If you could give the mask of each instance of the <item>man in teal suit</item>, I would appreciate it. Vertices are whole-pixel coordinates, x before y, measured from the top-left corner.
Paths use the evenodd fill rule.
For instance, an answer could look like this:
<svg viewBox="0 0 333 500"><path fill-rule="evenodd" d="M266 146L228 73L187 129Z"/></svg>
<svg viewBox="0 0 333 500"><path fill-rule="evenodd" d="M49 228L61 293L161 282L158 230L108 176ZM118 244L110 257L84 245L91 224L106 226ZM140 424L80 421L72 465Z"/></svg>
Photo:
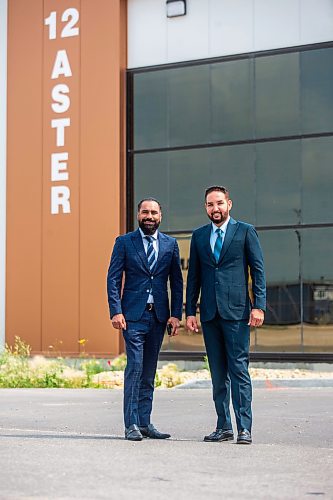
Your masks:
<svg viewBox="0 0 333 500"><path fill-rule="evenodd" d="M231 384L232 401L238 430L237 444L251 444L252 412L251 408L252 394L251 380L248 371L250 336L250 326L260 327L263 323L266 304L266 292L264 266L262 252L257 234L253 226L243 222L237 221L229 216L232 205L228 190L221 186L212 186L205 191L205 208L211 223L193 231L191 243L186 295L186 305L187 327L190 331L198 331L196 316L196 307L200 292L200 316L205 344L212 377L213 397L217 414L217 428L213 433L205 437L204 441L227 441L234 438L229 409L229 376ZM253 299L249 295L248 288L249 270L251 274Z"/></svg>

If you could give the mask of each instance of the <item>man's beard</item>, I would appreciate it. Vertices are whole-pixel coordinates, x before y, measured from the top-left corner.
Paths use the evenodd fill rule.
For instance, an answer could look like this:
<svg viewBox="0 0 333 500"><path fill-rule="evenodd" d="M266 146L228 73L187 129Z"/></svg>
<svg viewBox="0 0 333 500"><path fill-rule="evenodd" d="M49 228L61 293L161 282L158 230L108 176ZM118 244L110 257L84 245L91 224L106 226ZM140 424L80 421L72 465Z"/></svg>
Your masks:
<svg viewBox="0 0 333 500"><path fill-rule="evenodd" d="M159 227L160 223L159 221L151 221L151 220L149 221L154 223L153 224L146 225L147 219L144 219L144 220L139 221L139 226L145 235L153 235Z"/></svg>
<svg viewBox="0 0 333 500"><path fill-rule="evenodd" d="M215 224L217 225L219 224L223 224L227 219L229 215L229 212L222 213L220 212L208 215L209 219ZM215 216L217 214L221 216L218 218L214 218L214 214Z"/></svg>

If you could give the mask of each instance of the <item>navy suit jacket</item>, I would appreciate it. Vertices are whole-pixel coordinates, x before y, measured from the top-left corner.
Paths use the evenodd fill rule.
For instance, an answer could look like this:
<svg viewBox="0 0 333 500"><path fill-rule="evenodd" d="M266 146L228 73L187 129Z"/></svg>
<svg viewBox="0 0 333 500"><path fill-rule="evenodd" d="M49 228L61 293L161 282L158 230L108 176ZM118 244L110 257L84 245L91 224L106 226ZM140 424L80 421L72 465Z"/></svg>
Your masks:
<svg viewBox="0 0 333 500"><path fill-rule="evenodd" d="M251 307L266 310L266 291L263 255L255 228L251 225L230 218L224 240L218 264L216 262L210 246L211 223L199 228L193 232L191 243L186 296L186 316L195 316L198 299L201 290L200 309L200 317L203 322L212 320L215 316L217 311L222 318L228 320L248 320ZM249 269L252 281L253 303L251 304L248 289Z"/></svg>
<svg viewBox="0 0 333 500"><path fill-rule="evenodd" d="M151 287L154 300L156 316L160 322L165 322L172 316L181 319L182 315L183 295L183 280L180 266L179 249L176 239L162 233L158 232L158 239L159 249L157 262L152 274L149 268L148 262L139 228L136 231L119 236L116 240L112 254L107 279L108 298L111 318L115 315L122 313L126 320L138 321L144 312ZM170 281L171 295L171 315L170 312L167 283ZM125 279L122 291L123 273Z"/></svg>

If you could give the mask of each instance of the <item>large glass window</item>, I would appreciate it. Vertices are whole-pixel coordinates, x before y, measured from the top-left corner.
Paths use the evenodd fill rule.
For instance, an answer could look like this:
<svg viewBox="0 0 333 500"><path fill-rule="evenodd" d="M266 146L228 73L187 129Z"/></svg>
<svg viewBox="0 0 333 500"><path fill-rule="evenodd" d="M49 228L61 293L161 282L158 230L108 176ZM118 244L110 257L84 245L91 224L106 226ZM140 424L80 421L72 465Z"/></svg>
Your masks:
<svg viewBox="0 0 333 500"><path fill-rule="evenodd" d="M293 352L297 351L310 352L325 352L333 350L333 274L330 262L333 251L333 228L317 229L306 229L272 230L259 231L259 236L265 257L265 266L267 281L267 307L264 326L259 329L253 329L251 336L251 352ZM184 327L185 319L184 317L178 337L164 339L163 350L182 351L202 351L204 347L201 331L197 334L188 333ZM191 234L176 234L180 250L181 262L185 285L187 277L189 249Z"/></svg>
<svg viewBox="0 0 333 500"><path fill-rule="evenodd" d="M190 237L193 229L208 222L204 207L204 190L211 185L224 185L229 188L233 202L232 217L256 225L264 251L267 279L267 312L264 328L252 331L250 348L254 351L293 351L326 352L333 349L333 276L330 262L333 251L333 213L331 207L333 179L333 44L307 50L295 49L228 58L203 62L129 72L134 92L128 97L131 104L129 130L133 132L130 138L128 156L132 198L128 206L134 206L133 221L136 217L136 205L141 198L154 196L159 199L164 210L161 230L178 237L184 277L186 283ZM204 351L202 335L188 335L183 328L178 339L165 339L162 349Z"/></svg>
<svg viewBox="0 0 333 500"><path fill-rule="evenodd" d="M333 137L323 137L298 140L269 142L228 146L137 154L134 159L135 206L140 199L153 195L159 198L167 211L164 216L163 227L165 231L190 231L207 221L203 208L203 190L210 185L224 185L229 188L234 205L232 212L233 216L259 226L298 224L331 223L333 219L331 205L332 191Z"/></svg>
<svg viewBox="0 0 333 500"><path fill-rule="evenodd" d="M255 181L254 164L255 156L254 145L244 145L213 148L207 148L144 154L136 155L134 163L135 207L140 199L154 195L161 200L162 207L166 208L163 220L163 230L168 231L177 231L181 230L190 231L208 221L204 209L204 189L210 185L227 185L231 191L234 204L233 215L237 218L242 218L250 222L255 223Z"/></svg>
<svg viewBox="0 0 333 500"><path fill-rule="evenodd" d="M257 139L280 137L327 132L333 132L333 47L324 49L239 59L220 62L135 73L133 77L133 119L134 123L133 150L140 150Z"/></svg>

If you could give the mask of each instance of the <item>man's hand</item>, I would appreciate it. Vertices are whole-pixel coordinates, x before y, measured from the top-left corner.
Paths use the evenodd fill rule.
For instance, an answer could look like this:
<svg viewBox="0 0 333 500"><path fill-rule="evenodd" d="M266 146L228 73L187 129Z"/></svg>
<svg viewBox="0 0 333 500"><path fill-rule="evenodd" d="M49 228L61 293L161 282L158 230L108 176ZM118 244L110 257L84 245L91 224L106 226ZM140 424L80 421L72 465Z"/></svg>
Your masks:
<svg viewBox="0 0 333 500"><path fill-rule="evenodd" d="M250 318L248 324L249 326L258 327L262 326L264 319L264 312L260 309L252 309L250 314Z"/></svg>
<svg viewBox="0 0 333 500"><path fill-rule="evenodd" d="M194 332L198 332L199 330L196 318L195 316L188 316L186 320L186 326L187 330Z"/></svg>
<svg viewBox="0 0 333 500"><path fill-rule="evenodd" d="M178 328L180 327L180 323L178 319L179 318L172 317L171 316L167 322L167 324L171 324L172 326L171 336L179 335L178 334Z"/></svg>
<svg viewBox="0 0 333 500"><path fill-rule="evenodd" d="M113 316L111 320L112 322L113 327L116 329L126 329L126 323L125 318L123 314L117 314Z"/></svg>

